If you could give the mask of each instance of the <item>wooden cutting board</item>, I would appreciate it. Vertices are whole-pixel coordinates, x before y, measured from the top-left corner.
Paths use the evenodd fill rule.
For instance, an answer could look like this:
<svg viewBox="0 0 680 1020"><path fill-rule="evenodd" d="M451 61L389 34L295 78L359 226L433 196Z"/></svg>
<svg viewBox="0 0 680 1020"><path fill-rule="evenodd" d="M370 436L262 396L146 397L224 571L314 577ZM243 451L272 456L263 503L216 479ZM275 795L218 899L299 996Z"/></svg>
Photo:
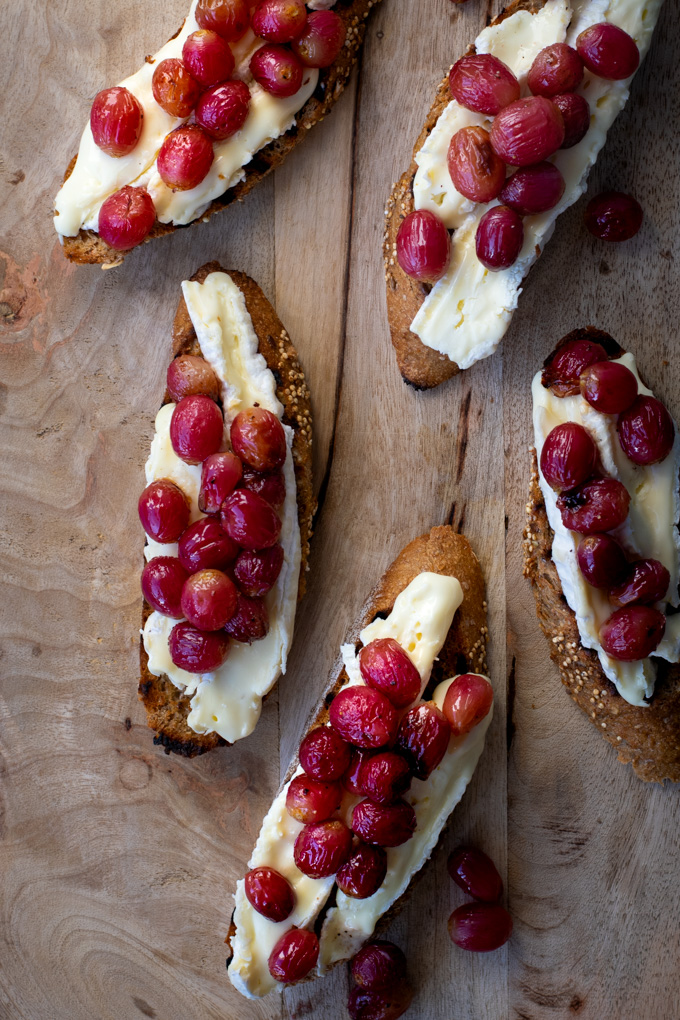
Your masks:
<svg viewBox="0 0 680 1020"><path fill-rule="evenodd" d="M558 337L586 322L608 329L636 355L649 384L680 418L680 356L677 351L679 158L677 126L679 6L667 0L648 59L591 179L589 195L607 186L633 191L645 206L640 236L620 247L597 242L583 230L583 201L564 216L530 280L500 352L432 393L416 393L401 382L387 337L380 249L383 209L391 184L404 167L438 81L498 6L473 0L459 8L446 0L384 0L371 17L361 69L335 111L242 206L145 248L112 272L70 266L63 258L51 222L52 201L96 92L133 71L181 23L187 1L5 0L0 10L3 46L0 262L1 584L0 656L2 930L0 1016L14 1020L346 1018L347 972L255 1004L238 997L226 979L224 946L235 882L244 870L257 830L345 632L372 583L408 539L446 520L466 530L487 577L497 710L481 765L436 854L389 934L407 951L417 996L408 1017L426 1020L676 1020L680 1015L679 789L647 788L623 766L570 702L551 664L520 565L530 437L530 377ZM313 393L318 514L307 596L300 608L293 661L254 735L236 746L188 763L154 748L136 693L142 535L135 507L169 354L169 333L182 279L213 257L253 275L276 305L300 352ZM463 897L446 876L446 852L463 839L488 850L504 873L515 930L508 947L486 957L466 954L449 943L446 918Z"/></svg>

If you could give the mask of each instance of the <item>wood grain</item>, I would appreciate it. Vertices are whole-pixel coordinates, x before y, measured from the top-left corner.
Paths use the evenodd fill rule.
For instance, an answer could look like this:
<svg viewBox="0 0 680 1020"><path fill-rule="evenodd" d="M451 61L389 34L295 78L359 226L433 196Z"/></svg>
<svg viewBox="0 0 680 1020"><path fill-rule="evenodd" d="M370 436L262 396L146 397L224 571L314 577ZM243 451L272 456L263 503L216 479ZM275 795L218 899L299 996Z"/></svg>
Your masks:
<svg viewBox="0 0 680 1020"><path fill-rule="evenodd" d="M571 704L552 668L521 571L521 536L528 469L530 376L559 336L586 321L608 329L635 353L651 386L680 416L680 371L676 349L678 142L672 126L678 89L678 1L667 0L652 51L590 183L589 195L607 185L633 191L643 202L647 218L640 236L625 246L606 246L584 235L581 204L566 214L532 276L500 353L431 393L416 394L399 379L386 327L380 247L384 201L406 158L441 74L500 5L439 0L386 0L371 18L362 65L334 112L244 204L195 231L181 232L111 273L66 264L49 220L53 196L94 94L138 65L184 16L184 0L120 0L115 4L6 0L0 18L8 59L0 63L4 111L0 163L0 398L2 523L0 527L0 865L2 869L0 1017L15 1020L345 1018L346 972L257 1004L241 999L227 982L223 946L236 878L242 875L263 815L352 618L375 580L409 538L446 519L462 527L480 556L487 580L497 711L481 765L443 843L391 931L408 953L418 993L409 1016L426 1020L677 1020L680 903L676 845L680 810L677 789L647 789L623 767ZM160 401L179 282L211 257L250 273L272 299L295 341L312 387L316 428L315 472L320 506L307 595L302 605L290 669L251 739L191 762L168 758L153 746L135 692L141 534L134 512L155 411ZM445 872L446 851L464 838L483 845L503 869L516 930L507 948L485 957L462 954L449 944L445 919L461 898Z"/></svg>

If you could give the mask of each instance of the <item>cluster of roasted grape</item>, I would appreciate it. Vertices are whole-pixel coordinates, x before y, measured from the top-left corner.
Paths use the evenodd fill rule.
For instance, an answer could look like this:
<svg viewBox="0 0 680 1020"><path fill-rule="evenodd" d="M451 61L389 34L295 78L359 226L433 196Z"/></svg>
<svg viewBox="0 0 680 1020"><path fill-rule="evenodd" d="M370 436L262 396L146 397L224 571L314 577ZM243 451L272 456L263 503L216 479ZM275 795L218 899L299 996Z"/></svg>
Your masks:
<svg viewBox="0 0 680 1020"><path fill-rule="evenodd" d="M332 65L345 41L346 31L341 17L329 10L308 11L302 0L199 0L194 14L199 28L184 41L182 57L164 59L153 69L152 93L159 106L172 117L191 120L170 133L160 146L155 165L162 180L173 192L196 188L207 175L214 161L214 142L228 139L243 128L249 113L251 96L248 83L235 75L235 60L231 45L239 41L250 28L263 43L251 56L248 76L274 97L290 97L300 90L305 68L323 68ZM124 157L134 150L142 132L144 112L139 101L127 88L120 86L100 91L92 104L90 121L93 138L97 146L112 157ZM155 223L155 206L146 188L127 185L106 199L100 210L98 229L101 237L114 249L127 250L144 241Z"/></svg>
<svg viewBox="0 0 680 1020"><path fill-rule="evenodd" d="M659 561L649 558L630 561L621 545L609 533L622 525L628 516L631 495L619 480L604 476L600 468L597 447L587 430L579 424L568 422L554 428L545 439L540 458L541 471L547 483L560 494L557 503L565 527L583 536L576 552L581 574L591 586L606 591L613 606L618 607L599 632L603 649L617 660L634 661L647 657L656 649L665 632L665 615L653 606L666 598L670 579L669 571ZM633 463L642 467L660 463L673 449L675 433L673 421L664 405L653 397L639 394L636 376L624 365L609 360L603 346L590 340L582 339L567 343L559 349L544 370L543 381L559 398L579 394L598 412L617 417L617 435L622 450Z"/></svg>
<svg viewBox="0 0 680 1020"><path fill-rule="evenodd" d="M364 683L345 687L334 697L329 710L330 725L316 727L305 736L298 751L303 771L289 783L285 804L290 815L304 825L294 844L294 862L301 873L315 879L333 876L339 889L348 896L363 899L373 895L382 885L387 871L386 849L408 842L417 827L414 809L403 797L414 779L426 780L443 759L452 736L463 737L488 713L494 695L487 679L471 673L457 677L447 691L442 711L432 702L415 702L420 693L421 678L411 658L395 639L377 639L361 649L358 662ZM284 876L264 866L248 873L245 882L246 896L255 910L278 922L289 916L295 905L294 889ZM270 957L270 971L279 981L298 981L316 962L319 947L314 933L293 928L282 937ZM365 797L353 806L349 826L337 815L345 793Z"/></svg>
<svg viewBox="0 0 680 1020"><path fill-rule="evenodd" d="M140 519L148 537L160 543L178 543L178 556L158 556L147 562L142 575L142 594L155 611L183 621L173 627L168 641L173 664L192 673L212 672L226 660L231 639L248 643L265 637L270 625L264 597L275 584L283 565L284 551L278 541L282 524L277 512L284 504L286 488L282 469L287 449L284 429L275 414L257 406L238 413L230 426L231 451L224 451L224 419L218 403L220 384L211 366L203 358L187 355L176 358L168 368L167 385L169 394L176 403L170 423L170 438L175 454L188 464L202 464L198 507L204 516L190 525L190 504L184 491L168 478L152 481L141 494L138 506Z"/></svg>
<svg viewBox="0 0 680 1020"><path fill-rule="evenodd" d="M448 923L449 935L454 944L469 951L478 952L488 952L496 950L506 943L511 936L513 924L510 914L500 903L503 891L502 879L493 862L485 853L471 846L461 846L450 854L447 863L449 873L454 882L478 902L459 906L451 915Z"/></svg>
<svg viewBox="0 0 680 1020"><path fill-rule="evenodd" d="M462 128L451 138L447 159L449 173L456 190L468 200L485 204L498 199L500 203L487 210L481 218L476 232L476 251L479 261L492 272L509 268L517 259L524 243L523 217L548 211L557 205L566 189L561 170L547 159L560 149L570 148L582 140L590 127L590 110L586 99L575 91L583 80L584 68L603 79L618 80L629 78L639 66L639 51L633 38L615 25L606 22L589 27L577 37L576 49L564 43L553 43L539 52L530 69L526 83L532 95L520 99L520 83L507 65L491 54L466 55L450 70L449 83L452 96L464 108L494 118L489 130L477 125ZM450 235L442 220L429 210L412 211L402 222L397 237L397 258L404 272L421 282L434 283L446 273L451 255ZM614 227L609 214L610 239L622 240L636 232L640 224L626 234L625 203L619 195ZM593 208L589 225L594 233L607 228L598 221L607 213ZM507 177L508 167L520 168Z"/></svg>

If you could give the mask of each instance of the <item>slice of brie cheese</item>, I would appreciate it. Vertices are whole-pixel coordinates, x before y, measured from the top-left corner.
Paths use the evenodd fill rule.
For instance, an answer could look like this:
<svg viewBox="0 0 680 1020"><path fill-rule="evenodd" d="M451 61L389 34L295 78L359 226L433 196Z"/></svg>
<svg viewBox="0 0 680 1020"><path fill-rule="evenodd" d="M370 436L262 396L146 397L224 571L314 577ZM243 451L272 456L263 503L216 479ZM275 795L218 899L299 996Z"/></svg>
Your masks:
<svg viewBox="0 0 680 1020"><path fill-rule="evenodd" d="M646 467L639 466L630 461L621 448L616 429L617 417L599 413L579 395L560 398L542 385L540 370L533 379L532 388L535 445L539 461L545 437L558 425L568 421L583 425L596 443L605 474L623 482L631 497L628 519L613 533L632 558L657 558L668 570L671 578L667 595L668 605L678 608L678 584L680 580L680 539L677 523L680 519L680 439L677 429L673 449L663 462ZM629 663L614 659L605 652L599 641L599 629L615 610L605 592L594 588L587 583L578 566L576 551L582 537L564 527L557 505L557 494L547 483L539 469L539 482L549 522L554 534L552 556L567 603L575 614L582 645L597 652L602 668L624 699L634 705L645 706L654 689L656 670L650 658ZM654 655L672 662L680 661L677 617L670 617L667 634ZM636 375L639 394L654 395L641 382L633 355L629 351L617 360Z"/></svg>
<svg viewBox="0 0 680 1020"><path fill-rule="evenodd" d="M196 733L216 732L230 744L251 734L259 718L264 695L273 687L281 673L285 673L287 656L292 640L297 599L301 554L297 509L297 494L292 452L293 430L284 424L288 449L283 469L286 486L280 542L284 550L284 562L275 586L265 597L271 627L264 638L249 645L233 641L226 662L214 673L192 674L173 665L169 650L169 634L178 621L153 611L146 621L142 636L151 674L165 675L192 700L187 722ZM227 427L239 411L257 403L281 417L283 409L276 395L276 381L258 349L258 341L241 291L227 273L211 273L202 284L190 280L183 283L183 293L203 356L211 364L222 384L225 419ZM163 405L156 418L156 429L146 467L146 482L170 477L190 498L192 521L203 516L197 504L202 467L186 464L175 454L168 435L174 404ZM165 545L149 540L144 550L147 560L160 555L177 555L177 544Z"/></svg>
<svg viewBox="0 0 680 1020"><path fill-rule="evenodd" d="M470 111L453 101L446 107L416 158L418 167L413 186L415 209L427 209L438 215L449 229L454 229L451 263L445 276L431 288L410 327L426 346L445 354L463 370L493 353L508 328L522 288L522 281L552 234L557 217L584 194L590 170L606 140L608 130L627 101L631 80L607 81L586 72L579 92L589 101L592 125L583 140L572 148L559 151L550 159L562 172L567 187L557 207L542 214L524 217L524 243L516 263L505 271L489 272L477 259L475 248L476 230L485 211L500 203L473 204L457 192L448 173L446 155L452 135L466 125L490 126L492 119ZM579 33L604 19L627 31L636 41L642 59L647 52L663 0L548 0L536 15L521 10L495 26L487 27L474 42L478 53L493 53L511 68L523 85L534 57L548 44L565 41L573 46Z"/></svg>

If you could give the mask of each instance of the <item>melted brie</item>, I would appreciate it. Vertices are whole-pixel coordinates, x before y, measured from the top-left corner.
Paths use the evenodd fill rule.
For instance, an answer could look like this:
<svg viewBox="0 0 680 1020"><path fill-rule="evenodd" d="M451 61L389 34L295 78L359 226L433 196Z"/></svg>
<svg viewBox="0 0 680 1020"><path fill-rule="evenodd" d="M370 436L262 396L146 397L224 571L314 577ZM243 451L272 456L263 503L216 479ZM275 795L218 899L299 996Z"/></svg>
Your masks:
<svg viewBox="0 0 680 1020"><path fill-rule="evenodd" d="M508 328L520 294L522 281L552 234L557 217L585 192L588 174L606 140L608 130L627 101L631 79L612 83L586 72L580 90L590 104L591 126L583 140L572 148L558 151L550 160L561 169L566 185L563 197L555 208L545 213L524 217L524 243L516 263L506 270L491 273L476 259L475 240L478 224L485 211L500 203L472 204L457 192L448 173L446 155L452 135L466 125L490 126L492 120L450 102L416 157L418 167L413 186L415 209L429 209L441 218L449 229L454 229L451 263L445 276L430 290L410 327L424 344L450 357L462 370L493 353ZM606 20L625 30L636 40L642 60L649 46L663 0L549 0L536 15L523 10L480 33L475 44L478 53L492 53L509 66L523 84L534 57L548 44L565 41L574 46L578 34L591 25Z"/></svg>
<svg viewBox="0 0 680 1020"><path fill-rule="evenodd" d="M623 453L616 431L617 417L599 413L579 395L560 399L542 385L540 371L535 375L532 386L535 444L539 463L544 440L553 428L567 420L583 425L596 443L605 473L623 482L631 497L629 515L623 525L613 533L632 558L657 558L668 570L671 578L667 595L667 603L677 608L680 576L680 539L677 523L680 519L680 438L676 429L673 450L663 462L646 467L636 465ZM606 654L599 641L599 629L615 610L605 592L589 586L579 569L576 552L582 537L564 527L557 505L557 496L539 472L539 483L545 502L548 519L554 534L552 556L567 603L575 614L582 645L596 651L604 671L624 699L634 705L645 706L654 689L656 670L650 659L622 663ZM667 633L654 654L673 662L680 661L678 616L668 620ZM640 381L633 355L628 352L617 360L635 373L640 394L653 395Z"/></svg>
<svg viewBox="0 0 680 1020"><path fill-rule="evenodd" d="M274 587L265 598L271 625L266 637L249 645L232 641L227 661L213 673L191 674L173 665L169 650L169 634L178 621L153 611L145 623L143 637L150 673L166 676L192 700L187 724L197 733L216 732L230 743L249 735L259 719L263 698L286 668L286 661L293 634L301 556L296 487L292 453L293 430L284 425L288 450L283 469L286 485L280 542L284 550L284 564ZM203 283L184 281L183 293L202 353L222 382L225 419L227 427L239 411L257 403L281 417L283 409L277 397L275 379L258 350L258 341L240 289L226 273L211 273ZM146 467L146 482L170 477L190 498L192 521L202 517L197 504L201 473L200 465L187 465L175 454L168 435L174 404L163 405L156 418L156 429ZM177 555L177 545L163 545L148 539L144 556Z"/></svg>

